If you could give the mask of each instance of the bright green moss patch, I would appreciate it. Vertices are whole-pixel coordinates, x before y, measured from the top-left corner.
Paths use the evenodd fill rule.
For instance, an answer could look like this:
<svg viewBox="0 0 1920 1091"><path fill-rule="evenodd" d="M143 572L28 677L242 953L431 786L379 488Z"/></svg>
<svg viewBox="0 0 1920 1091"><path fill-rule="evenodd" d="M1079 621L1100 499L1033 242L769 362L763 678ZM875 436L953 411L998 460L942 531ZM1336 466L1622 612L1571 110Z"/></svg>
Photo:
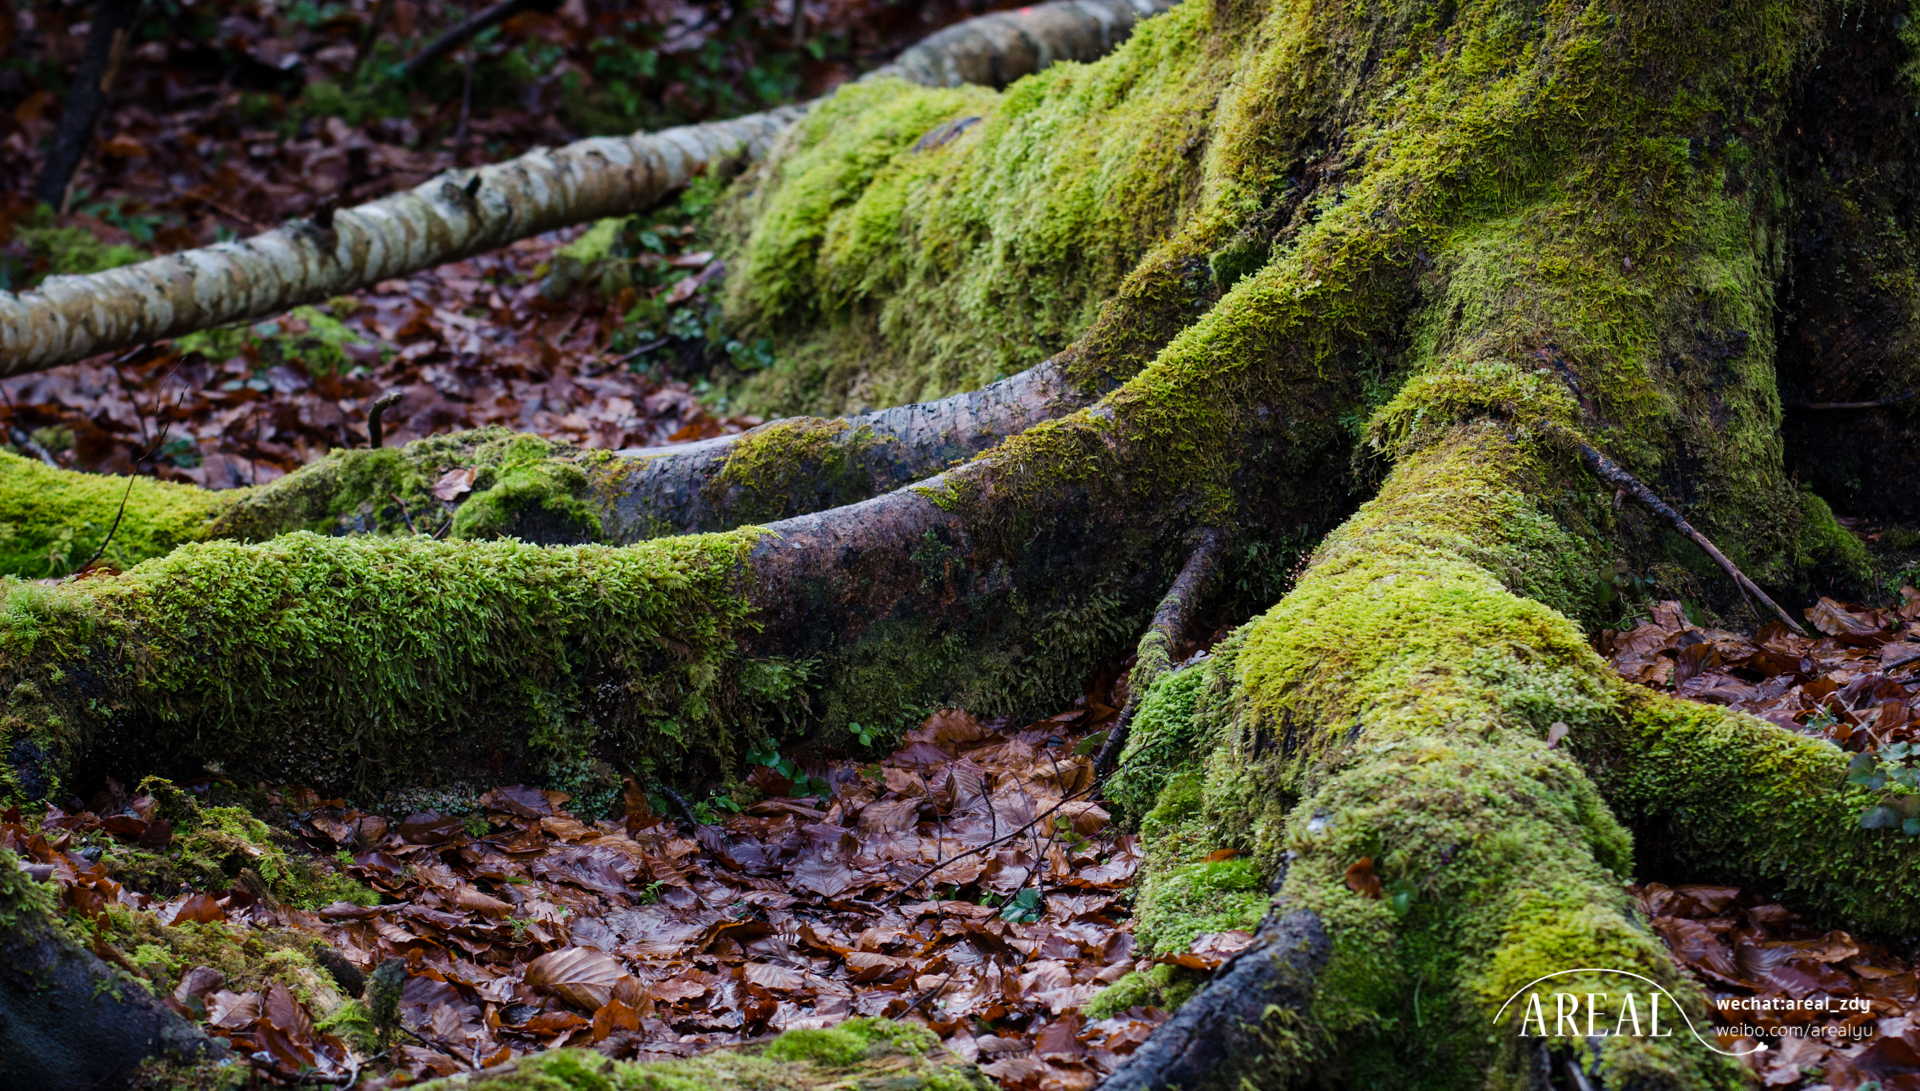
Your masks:
<svg viewBox="0 0 1920 1091"><path fill-rule="evenodd" d="M1205 982L1204 976L1186 968L1168 964L1157 964L1145 971L1132 971L1099 992L1082 1008L1082 1014L1091 1021L1118 1016L1135 1007L1155 1007L1168 1011L1176 1010Z"/></svg>
<svg viewBox="0 0 1920 1091"><path fill-rule="evenodd" d="M1169 777L1192 762L1199 740L1195 738L1193 714L1197 692L1204 679L1204 671L1192 668L1158 677L1141 699L1119 767L1105 788L1105 798L1136 820L1152 809Z"/></svg>
<svg viewBox="0 0 1920 1091"><path fill-rule="evenodd" d="M749 378L739 392L742 403L770 412L838 412L925 399L974 388L1037 363L1072 342L1145 255L1190 213L1196 199L1207 126L1240 38L1225 34L1209 5L1188 4L1141 24L1118 50L1096 65L1058 63L998 94L976 88L926 90L889 81L844 87L801 122L789 151L744 182L730 217L741 224L726 304L730 322L775 336L776 366Z"/></svg>
<svg viewBox="0 0 1920 1091"><path fill-rule="evenodd" d="M1262 875L1251 859L1240 858L1189 864L1150 876L1142 883L1135 935L1145 950L1155 955L1186 950L1197 936L1237 929L1252 930L1266 913L1268 900Z"/></svg>
<svg viewBox="0 0 1920 1091"><path fill-rule="evenodd" d="M31 578L63 576L86 561L106 538L125 497L127 510L102 559L118 567L128 567L144 559L166 553L178 545L210 536L215 521L233 497L141 476L131 478L66 471L0 450L0 576Z"/></svg>
<svg viewBox="0 0 1920 1091"><path fill-rule="evenodd" d="M791 1030L758 1049L720 1049L692 1059L644 1064L614 1060L586 1050L561 1050L526 1056L494 1069L429 1082L419 1086L436 1091L470 1088L474 1091L808 1091L855 1087L889 1091L990 1091L992 1084L976 1070L945 1053L931 1033L922 1028L883 1020L854 1019L833 1028Z"/></svg>
<svg viewBox="0 0 1920 1091"><path fill-rule="evenodd" d="M605 457L534 436L492 427L425 438L398 448L333 450L321 460L253 492L224 514L215 530L219 536L258 541L301 528L321 533L444 534L463 539L515 537L531 542L559 544L598 540L604 536L600 503L588 472ZM465 491L444 502L430 492L446 473L458 470L473 471Z"/></svg>
<svg viewBox="0 0 1920 1091"><path fill-rule="evenodd" d="M765 711L733 684L728 664L748 610L732 586L755 531L660 540L622 549L370 538L332 539L298 532L259 546L220 542L190 546L116 576L49 589L0 584L0 685L12 691L2 744L15 750L8 789L35 798L54 789L68 762L97 745L120 762L163 770L206 761L274 780L356 789L459 776L464 768L599 791L610 761L626 769L719 765L757 733ZM77 676L105 681L84 691L69 681Z"/></svg>
<svg viewBox="0 0 1920 1091"><path fill-rule="evenodd" d="M174 346L183 353L198 352L217 362L243 356L258 371L285 364L297 364L310 376L337 374L353 366L346 348L363 343L361 338L330 312L313 306L298 306L282 318L245 325L197 332L177 339Z"/></svg>

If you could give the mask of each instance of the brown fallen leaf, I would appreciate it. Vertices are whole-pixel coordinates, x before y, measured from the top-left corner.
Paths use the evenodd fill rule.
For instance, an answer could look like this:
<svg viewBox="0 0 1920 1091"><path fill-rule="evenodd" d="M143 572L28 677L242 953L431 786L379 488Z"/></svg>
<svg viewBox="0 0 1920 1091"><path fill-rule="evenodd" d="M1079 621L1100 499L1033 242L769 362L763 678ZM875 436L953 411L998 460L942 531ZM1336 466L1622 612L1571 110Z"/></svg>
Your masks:
<svg viewBox="0 0 1920 1091"><path fill-rule="evenodd" d="M523 979L531 989L552 995L577 1008L590 1012L599 1011L611 999L615 986L628 974L620 961L596 949L575 946L561 949L541 956L527 966Z"/></svg>
<svg viewBox="0 0 1920 1091"><path fill-rule="evenodd" d="M1345 884L1349 889L1365 898L1379 899L1383 896L1384 890L1382 882L1373 870L1373 862L1370 857L1363 857L1360 861L1350 866L1345 873Z"/></svg>

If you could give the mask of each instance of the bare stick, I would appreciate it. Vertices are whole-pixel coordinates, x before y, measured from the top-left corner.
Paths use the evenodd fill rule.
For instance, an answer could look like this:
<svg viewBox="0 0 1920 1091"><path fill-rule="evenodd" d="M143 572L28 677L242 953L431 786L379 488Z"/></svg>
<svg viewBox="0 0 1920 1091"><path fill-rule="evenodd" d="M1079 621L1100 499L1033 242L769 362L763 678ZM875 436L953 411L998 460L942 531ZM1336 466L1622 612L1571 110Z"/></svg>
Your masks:
<svg viewBox="0 0 1920 1091"><path fill-rule="evenodd" d="M685 797L663 782L658 782L656 786L660 793L672 803L689 825L698 828L701 824L695 815L691 806Z"/></svg>
<svg viewBox="0 0 1920 1091"><path fill-rule="evenodd" d="M64 212L75 174L90 145L98 119L107 101L116 72L139 11L140 0L98 0L94 5L87 43L49 153L33 191L38 200Z"/></svg>
<svg viewBox="0 0 1920 1091"><path fill-rule="evenodd" d="M503 0L443 33L403 66L401 73L402 79L411 80L482 31L525 11L553 7L553 0Z"/></svg>
<svg viewBox="0 0 1920 1091"><path fill-rule="evenodd" d="M389 493L391 497L399 507L410 534L419 534L404 500L396 493Z"/></svg>
<svg viewBox="0 0 1920 1091"><path fill-rule="evenodd" d="M1595 475L1633 498L1703 550L1736 584L1740 589L1768 607L1794 633L1805 636L1805 631L1790 615L1755 584L1707 538L1688 523L1686 519L1626 470L1560 426L1547 424L1546 431L1572 447L1586 465Z"/></svg>
<svg viewBox="0 0 1920 1091"><path fill-rule="evenodd" d="M1095 778L1103 778L1110 771L1123 751L1132 721L1148 686L1171 664L1162 660L1171 656L1190 625L1195 610L1217 572L1226 542L1225 535L1214 529L1206 529L1160 605L1138 646L1137 663L1125 705L1095 760Z"/></svg>

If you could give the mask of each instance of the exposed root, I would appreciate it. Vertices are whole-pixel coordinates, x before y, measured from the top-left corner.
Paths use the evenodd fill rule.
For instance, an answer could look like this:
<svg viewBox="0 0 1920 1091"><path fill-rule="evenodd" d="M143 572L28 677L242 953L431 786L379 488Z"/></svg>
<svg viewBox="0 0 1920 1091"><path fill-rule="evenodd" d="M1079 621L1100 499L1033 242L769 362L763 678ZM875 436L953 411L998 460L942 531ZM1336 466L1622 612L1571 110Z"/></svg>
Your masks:
<svg viewBox="0 0 1920 1091"><path fill-rule="evenodd" d="M1207 529L1159 606L1136 651L1136 666L1129 681L1126 705L1095 760L1096 773L1104 777L1123 751L1131 723L1149 686L1171 667L1170 655L1189 627L1195 610L1218 572L1227 537L1218 529Z"/></svg>
<svg viewBox="0 0 1920 1091"><path fill-rule="evenodd" d="M1306 909L1283 916L1271 915L1262 922L1254 942L1225 965L1101 1085L1102 1091L1157 1091L1166 1087L1187 1091L1248 1086L1243 1077L1260 1087L1259 1072L1299 1058L1274 1055L1298 1044L1290 1034L1313 997L1317 977L1327 964L1332 944L1318 915Z"/></svg>

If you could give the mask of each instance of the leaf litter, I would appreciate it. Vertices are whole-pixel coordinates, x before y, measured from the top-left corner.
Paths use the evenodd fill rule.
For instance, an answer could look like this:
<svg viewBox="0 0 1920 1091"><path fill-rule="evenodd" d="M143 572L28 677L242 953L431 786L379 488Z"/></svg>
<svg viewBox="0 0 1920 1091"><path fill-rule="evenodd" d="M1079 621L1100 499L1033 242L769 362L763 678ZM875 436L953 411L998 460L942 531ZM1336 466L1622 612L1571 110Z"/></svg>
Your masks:
<svg viewBox="0 0 1920 1091"><path fill-rule="evenodd" d="M1147 965L1133 945L1127 890L1143 856L1135 836L1117 833L1095 801L1088 739L1118 715L1102 701L1083 699L1075 710L1022 727L950 710L935 714L884 760L798 763L762 754L743 790L696 804L704 825L664 813L664 801L629 779L611 817L590 822L570 811L568 794L506 785L481 794L467 813L374 814L296 786L264 786L267 813L312 860L380 895L304 909L274 899L248 870L230 886L135 889L136 877L113 874L103 842L165 850L172 836L151 799L112 786L87 809L53 807L37 825L11 810L0 821L0 838L78 919L99 919L114 906L168 924L314 939L342 992L361 996L378 1024L383 994L397 1022L385 1051L334 1026L279 979L233 988L218 967L137 962L102 939L95 950L146 979L173 1008L231 1044L266 1083L319 1077L373 1088L473 1070L558 1046L590 1046L618 1059L666 1060L859 1017L913 1020L1008 1089L1079 1091L1093 1086L1167 1017L1151 1007L1089 1021L1080 1010L1101 987ZM1251 941L1243 932L1204 936L1164 961L1210 970Z"/></svg>
<svg viewBox="0 0 1920 1091"><path fill-rule="evenodd" d="M1825 1086L1844 1091L1875 1084L1883 1091L1920 1091L1920 981L1912 958L1837 930L1821 930L1770 899L1738 887L1649 883L1633 889L1641 909L1672 954L1707 989L1716 1025L1724 1030L1746 1024L1763 1028L1765 1038L1722 1036L1722 1045L1748 1051L1755 1040L1770 1046L1745 1060L1766 1088ZM1855 754L1849 778L1855 784L1893 790L1913 787L1912 757L1920 748L1920 591L1904 585L1900 606L1882 609L1846 604L1824 597L1803 612L1815 633L1803 637L1772 621L1751 636L1694 625L1677 601L1654 603L1649 618L1628 631L1602 631L1598 648L1624 678L1683 698L1748 712L1796 733L1823 738ZM1868 828L1899 827L1918 801L1913 794L1896 794L1861 817Z"/></svg>

